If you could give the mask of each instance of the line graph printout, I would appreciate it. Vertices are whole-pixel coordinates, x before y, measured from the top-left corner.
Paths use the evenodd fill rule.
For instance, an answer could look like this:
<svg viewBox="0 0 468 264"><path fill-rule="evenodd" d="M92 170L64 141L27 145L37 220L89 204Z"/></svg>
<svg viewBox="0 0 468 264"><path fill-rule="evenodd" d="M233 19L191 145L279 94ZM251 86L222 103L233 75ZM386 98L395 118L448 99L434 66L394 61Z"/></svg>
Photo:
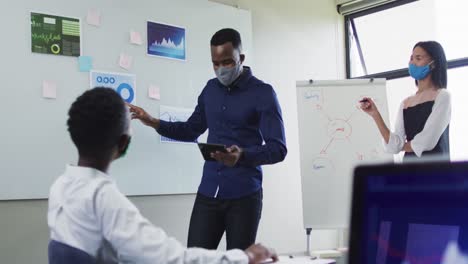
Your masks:
<svg viewBox="0 0 468 264"><path fill-rule="evenodd" d="M185 60L186 58L185 28L156 22L148 21L147 24L147 54L149 55L156 56L173 59L181 60Z"/></svg>
<svg viewBox="0 0 468 264"><path fill-rule="evenodd" d="M187 121L189 117L190 117L194 110L194 109L187 108L183 108L168 106L161 105L160 108L160 119L165 121L174 122L182 122ZM180 141L162 136L160 136L160 139L161 143L181 143L188 144L195 143L199 141L202 142L206 142L207 134L206 132L205 134L201 135L198 139L192 142L188 142Z"/></svg>
<svg viewBox="0 0 468 264"><path fill-rule="evenodd" d="M365 97L371 97L376 103L384 119L388 125L388 115L385 80L377 79L373 81L363 80L315 81L311 84L307 82L297 82L297 92L300 156L303 202L304 227L321 228L343 228L348 226L348 220L353 169L357 164L364 163L387 161L392 161L393 156L384 152L381 136L373 120L359 108L359 100Z"/></svg>

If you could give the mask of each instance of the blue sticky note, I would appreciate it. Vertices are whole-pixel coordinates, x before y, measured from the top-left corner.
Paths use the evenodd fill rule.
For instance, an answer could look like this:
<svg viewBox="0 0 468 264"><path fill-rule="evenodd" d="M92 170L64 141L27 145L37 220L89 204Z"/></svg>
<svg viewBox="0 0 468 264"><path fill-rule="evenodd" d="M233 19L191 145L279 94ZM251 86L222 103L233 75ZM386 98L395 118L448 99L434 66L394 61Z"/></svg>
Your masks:
<svg viewBox="0 0 468 264"><path fill-rule="evenodd" d="M78 58L79 66L79 71L82 72L89 72L92 68L92 57L90 56L81 56Z"/></svg>

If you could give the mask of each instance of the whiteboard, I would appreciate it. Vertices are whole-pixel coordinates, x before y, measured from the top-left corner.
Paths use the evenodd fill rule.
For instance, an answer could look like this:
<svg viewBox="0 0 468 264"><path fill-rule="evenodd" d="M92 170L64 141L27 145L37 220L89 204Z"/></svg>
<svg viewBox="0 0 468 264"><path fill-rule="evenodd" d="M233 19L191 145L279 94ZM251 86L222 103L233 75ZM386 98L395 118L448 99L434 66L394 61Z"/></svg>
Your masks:
<svg viewBox="0 0 468 264"><path fill-rule="evenodd" d="M354 167L358 164L374 162L391 161L393 157L391 154L384 153L381 136L373 120L367 114L360 110L358 101L364 96L373 98L385 121L388 125L388 112L385 83L385 79L374 79L373 81L365 80L309 81L297 81L297 93L300 155L304 227L321 229L344 228L348 226L351 197L352 175Z"/></svg>
<svg viewBox="0 0 468 264"><path fill-rule="evenodd" d="M3 114L0 136L2 140L0 151L0 200L46 198L51 184L64 171L66 164L77 162L77 153L68 133L66 125L68 109L77 96L89 88L89 72L79 72L77 57L49 55L31 52L31 35L30 12L35 12L81 19L81 54L93 57L93 70L109 72L121 72L136 75L136 103L158 118L160 105L194 109L199 94L208 80L215 77L212 67L209 42L215 32L224 27L236 28L242 36L247 65L251 65L252 38L251 13L247 11L203 0L141 0L137 1L119 0L88 0L74 1L52 0L20 0L15 1L3 1L0 5L4 11L0 17L0 28L5 37L2 43L0 71L3 79L0 109ZM132 121L133 137L126 157L113 163L110 173L115 178L120 189L127 195L143 195L195 193L201 178L204 161L195 144L173 144L161 143L158 135L153 129ZM184 27L186 31L186 60L182 61L146 55L146 30L147 20ZM42 84L44 80L56 82L57 88L57 99L42 98ZM87 24L88 10L100 10L102 24L98 27ZM121 52L133 56L133 64L129 70L121 69L118 63ZM144 45L132 45L129 40L131 30L141 32ZM161 101L148 98L149 85L159 86L161 93Z"/></svg>

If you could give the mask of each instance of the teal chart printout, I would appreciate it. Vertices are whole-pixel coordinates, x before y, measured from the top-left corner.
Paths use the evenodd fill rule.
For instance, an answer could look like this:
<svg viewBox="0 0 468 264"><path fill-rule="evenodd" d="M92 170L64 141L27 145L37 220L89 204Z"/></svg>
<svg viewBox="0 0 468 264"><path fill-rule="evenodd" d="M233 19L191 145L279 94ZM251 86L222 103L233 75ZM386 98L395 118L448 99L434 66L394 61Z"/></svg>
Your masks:
<svg viewBox="0 0 468 264"><path fill-rule="evenodd" d="M136 104L136 77L134 74L116 73L96 71L90 71L90 88L101 87L106 87L115 89L122 97L127 103Z"/></svg>

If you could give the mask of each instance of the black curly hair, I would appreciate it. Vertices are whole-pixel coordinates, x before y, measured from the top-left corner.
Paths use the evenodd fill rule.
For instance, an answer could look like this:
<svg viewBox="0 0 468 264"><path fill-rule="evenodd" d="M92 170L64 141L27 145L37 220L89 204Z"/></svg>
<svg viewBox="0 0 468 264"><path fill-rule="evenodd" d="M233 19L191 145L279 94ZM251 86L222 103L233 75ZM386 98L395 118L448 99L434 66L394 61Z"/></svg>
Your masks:
<svg viewBox="0 0 468 264"><path fill-rule="evenodd" d="M236 49L240 51L242 50L242 46L241 37L238 31L235 30L231 28L225 28L216 32L212 37L210 41L210 45L213 46L219 46L229 42L231 42L234 49Z"/></svg>
<svg viewBox="0 0 468 264"><path fill-rule="evenodd" d="M122 135L126 134L129 128L129 124L126 106L120 95L110 88L102 87L96 87L85 92L75 100L68 113L69 117L67 123L71 138L78 150L80 156L99 156L109 154L115 146L117 146Z"/></svg>

